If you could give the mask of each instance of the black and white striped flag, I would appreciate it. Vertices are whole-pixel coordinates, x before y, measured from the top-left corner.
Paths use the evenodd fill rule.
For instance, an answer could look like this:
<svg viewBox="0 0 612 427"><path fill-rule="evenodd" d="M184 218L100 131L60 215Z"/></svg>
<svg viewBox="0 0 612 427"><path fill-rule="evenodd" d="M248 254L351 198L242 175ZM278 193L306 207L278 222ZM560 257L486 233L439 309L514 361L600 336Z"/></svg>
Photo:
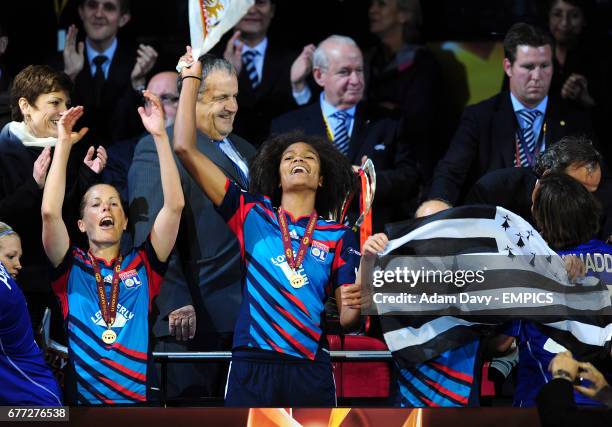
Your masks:
<svg viewBox="0 0 612 427"><path fill-rule="evenodd" d="M569 283L563 261L528 223L519 216L501 207L483 206L465 206L446 210L432 216L386 226L390 243L377 264L378 277L395 278L373 288L375 308L380 315L385 341L400 366L414 365L433 358L448 350L458 347L495 330L506 321L522 318L538 322L547 334L577 354L610 351L612 323L609 289L596 279L588 278L576 284ZM473 270L480 266L483 280L458 285L457 273L466 270L466 264ZM454 282L424 283L425 275L433 270L442 271L454 278ZM422 275L419 280L401 280L395 275L384 276L383 272L396 272L407 266L410 271ZM435 293L437 301L430 299Z"/></svg>

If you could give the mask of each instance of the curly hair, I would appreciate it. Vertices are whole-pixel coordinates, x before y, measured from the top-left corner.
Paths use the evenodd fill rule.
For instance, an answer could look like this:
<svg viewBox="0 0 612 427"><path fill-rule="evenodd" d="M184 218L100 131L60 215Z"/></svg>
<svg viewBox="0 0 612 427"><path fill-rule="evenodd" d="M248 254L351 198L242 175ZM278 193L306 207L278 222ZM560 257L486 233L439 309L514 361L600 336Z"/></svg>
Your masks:
<svg viewBox="0 0 612 427"><path fill-rule="evenodd" d="M533 205L533 216L543 238L555 250L572 247L590 240L598 232L601 208L599 203L593 196L581 183L564 173L553 172L546 175L539 180L539 187L536 192Z"/></svg>
<svg viewBox="0 0 612 427"><path fill-rule="evenodd" d="M270 197L274 206L280 206L282 192L280 185L281 181L279 171L279 167L283 153L290 145L300 142L307 144L317 152L320 160L320 175L324 177L323 186L316 192L315 207L319 215L333 217L337 216L346 197L356 187L356 176L353 172L349 160L331 143L324 137L306 135L301 132L293 132L278 135L266 141L257 153L251 163L249 173L250 186L249 190L254 193L265 195Z"/></svg>
<svg viewBox="0 0 612 427"><path fill-rule="evenodd" d="M538 177L542 177L546 172L564 172L571 165L586 166L592 170L602 163L602 156L594 147L591 140L581 136L566 136L554 144L553 144L537 157L534 171Z"/></svg>

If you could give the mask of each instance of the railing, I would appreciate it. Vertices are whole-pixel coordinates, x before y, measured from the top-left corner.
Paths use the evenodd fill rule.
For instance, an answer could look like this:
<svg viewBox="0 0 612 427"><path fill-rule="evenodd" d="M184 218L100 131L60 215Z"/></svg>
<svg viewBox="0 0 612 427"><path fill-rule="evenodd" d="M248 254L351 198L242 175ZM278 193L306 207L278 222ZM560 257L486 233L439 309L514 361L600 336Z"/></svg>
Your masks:
<svg viewBox="0 0 612 427"><path fill-rule="evenodd" d="M155 362L161 364L161 382L160 386L161 398L161 403L164 407L167 402L167 365L170 363L188 363L229 362L231 359L231 352L153 352L153 357ZM387 362L392 360L391 351L330 351L330 354L332 362L366 362L383 361Z"/></svg>

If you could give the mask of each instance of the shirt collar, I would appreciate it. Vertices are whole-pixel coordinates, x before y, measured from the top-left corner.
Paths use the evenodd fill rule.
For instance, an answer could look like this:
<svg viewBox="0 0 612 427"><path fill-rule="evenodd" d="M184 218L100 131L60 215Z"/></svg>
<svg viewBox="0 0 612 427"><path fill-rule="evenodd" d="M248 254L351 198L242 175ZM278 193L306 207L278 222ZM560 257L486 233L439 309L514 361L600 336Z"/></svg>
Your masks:
<svg viewBox="0 0 612 427"><path fill-rule="evenodd" d="M243 46L242 52L243 54L248 51L254 51L256 52L263 58L265 55L268 44L268 40L266 36L260 43L253 47L250 47L245 44Z"/></svg>
<svg viewBox="0 0 612 427"><path fill-rule="evenodd" d="M511 91L510 93L511 101L512 102L513 110L516 113L521 110L528 109L526 110L532 111L536 110L540 112L542 116L545 116L547 105L548 99L548 95L534 108L528 108L521 103L514 95Z"/></svg>
<svg viewBox="0 0 612 427"><path fill-rule="evenodd" d="M323 116L327 119L338 111L340 110L333 106L325 100L324 93L325 92L321 92L320 97L321 111L322 109ZM351 119L355 116L356 106L350 108L342 111L348 113Z"/></svg>
<svg viewBox="0 0 612 427"><path fill-rule="evenodd" d="M109 62L112 62L118 44L116 36L113 41L109 47L103 52L99 52L93 48L90 42L89 38L86 38L86 45L87 55L90 66L94 66L93 60L96 56L103 55L107 57Z"/></svg>

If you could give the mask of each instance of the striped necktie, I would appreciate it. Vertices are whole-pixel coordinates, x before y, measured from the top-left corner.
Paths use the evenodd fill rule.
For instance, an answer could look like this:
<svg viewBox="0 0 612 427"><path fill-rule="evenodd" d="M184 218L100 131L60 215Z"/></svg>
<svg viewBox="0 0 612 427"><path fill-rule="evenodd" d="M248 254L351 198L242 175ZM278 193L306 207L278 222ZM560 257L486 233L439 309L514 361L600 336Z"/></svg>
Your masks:
<svg viewBox="0 0 612 427"><path fill-rule="evenodd" d="M259 52L251 50L242 53L242 60L252 88L255 89L259 84L259 76L255 64L255 57L259 55Z"/></svg>
<svg viewBox="0 0 612 427"><path fill-rule="evenodd" d="M533 165L531 165L528 157L533 157L536 151L536 139L533 127L535 120L541 115L541 111L535 110L531 111L526 109L518 110L518 114L525 124L520 130L524 144L519 144L519 153L520 165L528 167ZM527 147L529 153L525 153L524 143Z"/></svg>
<svg viewBox="0 0 612 427"><path fill-rule="evenodd" d="M233 166L237 176L238 180L238 185L243 189L248 189L249 184L248 180L248 176L246 176L242 169L232 158L232 157L225 151L231 149L227 146L230 144L223 140L212 140L220 151L229 159Z"/></svg>
<svg viewBox="0 0 612 427"><path fill-rule="evenodd" d="M347 126L350 115L344 111L340 110L335 113L331 116L338 120L338 123L334 129L334 141L333 141L337 148L342 154L346 155L348 154L349 142L348 126Z"/></svg>

